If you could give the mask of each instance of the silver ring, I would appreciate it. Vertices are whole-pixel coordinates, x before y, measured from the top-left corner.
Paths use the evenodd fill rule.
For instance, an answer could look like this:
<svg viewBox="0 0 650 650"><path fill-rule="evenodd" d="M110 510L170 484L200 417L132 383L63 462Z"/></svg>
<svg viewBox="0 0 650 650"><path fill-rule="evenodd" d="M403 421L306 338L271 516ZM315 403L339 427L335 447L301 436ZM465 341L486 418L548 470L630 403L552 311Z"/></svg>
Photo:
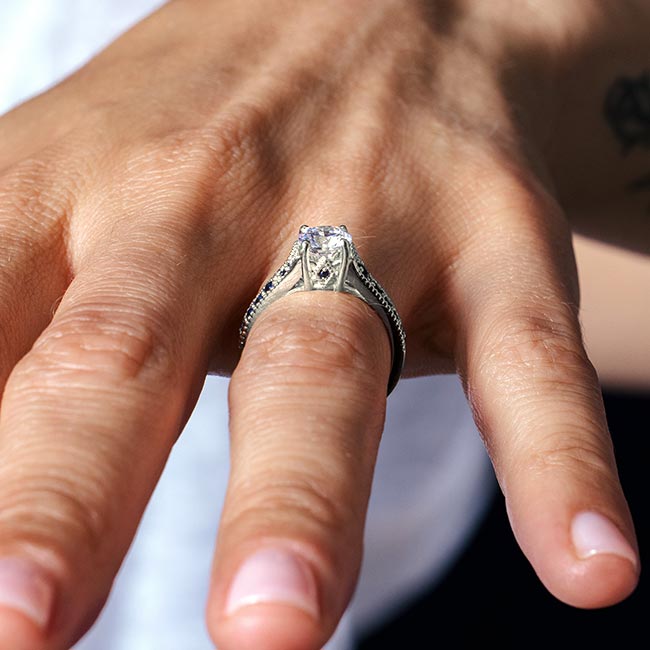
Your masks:
<svg viewBox="0 0 650 650"><path fill-rule="evenodd" d="M387 330L391 344L392 366L389 378L387 394L391 393L400 378L406 354L405 333L400 316L387 293L377 280L369 273L359 254L345 225L308 227L303 225L286 261L264 284L246 311L239 332L239 348L243 348L252 325L263 310L275 300L294 292L316 290L344 292L353 295L367 303L379 315Z"/></svg>

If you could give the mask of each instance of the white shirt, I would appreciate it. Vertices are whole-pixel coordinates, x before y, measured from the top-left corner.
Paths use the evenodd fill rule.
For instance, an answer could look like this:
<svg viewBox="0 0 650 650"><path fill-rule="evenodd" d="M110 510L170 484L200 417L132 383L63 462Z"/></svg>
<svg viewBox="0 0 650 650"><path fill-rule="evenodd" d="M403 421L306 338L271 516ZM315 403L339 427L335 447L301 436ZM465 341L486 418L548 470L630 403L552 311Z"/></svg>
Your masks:
<svg viewBox="0 0 650 650"><path fill-rule="evenodd" d="M352 650L356 637L403 607L419 593L432 587L459 553L478 523L496 483L457 377L443 376L402 380L388 399L386 423L380 448L367 521L363 564L358 589L327 650ZM228 475L228 449L227 378L208 377L194 412L173 451L144 516L136 538L117 577L108 602L98 621L73 650L208 650L214 647L207 634L204 616L213 547ZM163 3L155 0L3 0L0 6L0 114L64 77L132 24Z"/></svg>

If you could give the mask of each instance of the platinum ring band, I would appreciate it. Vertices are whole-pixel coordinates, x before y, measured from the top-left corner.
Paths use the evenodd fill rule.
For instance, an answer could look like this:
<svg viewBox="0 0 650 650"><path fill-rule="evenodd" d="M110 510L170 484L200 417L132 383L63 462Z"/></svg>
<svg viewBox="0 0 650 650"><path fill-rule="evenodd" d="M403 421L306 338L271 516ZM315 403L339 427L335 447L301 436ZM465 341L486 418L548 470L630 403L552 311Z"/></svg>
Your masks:
<svg viewBox="0 0 650 650"><path fill-rule="evenodd" d="M406 353L405 334L401 319L394 304L381 284L370 274L359 254L345 225L311 227L303 225L286 261L265 283L246 311L239 330L239 348L243 348L251 328L259 315L267 306L282 297L298 291L321 290L348 293L364 301L379 315L387 330L391 346L392 364L388 382L387 395L391 393L398 382L403 368Z"/></svg>

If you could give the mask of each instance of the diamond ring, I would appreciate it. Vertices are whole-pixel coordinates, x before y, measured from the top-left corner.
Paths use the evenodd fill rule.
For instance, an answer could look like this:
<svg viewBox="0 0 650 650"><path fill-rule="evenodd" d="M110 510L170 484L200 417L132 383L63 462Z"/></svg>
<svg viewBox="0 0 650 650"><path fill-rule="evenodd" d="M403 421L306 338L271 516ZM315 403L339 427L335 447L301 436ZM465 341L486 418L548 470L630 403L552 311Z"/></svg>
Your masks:
<svg viewBox="0 0 650 650"><path fill-rule="evenodd" d="M385 290L366 268L345 225L308 227L303 225L286 261L265 283L246 311L239 332L239 348L243 348L250 330L259 314L270 304L283 296L299 291L336 291L350 294L364 301L379 315L387 330L391 344L392 365L388 383L387 395L391 393L398 381L402 371L406 353L404 329L399 314Z"/></svg>

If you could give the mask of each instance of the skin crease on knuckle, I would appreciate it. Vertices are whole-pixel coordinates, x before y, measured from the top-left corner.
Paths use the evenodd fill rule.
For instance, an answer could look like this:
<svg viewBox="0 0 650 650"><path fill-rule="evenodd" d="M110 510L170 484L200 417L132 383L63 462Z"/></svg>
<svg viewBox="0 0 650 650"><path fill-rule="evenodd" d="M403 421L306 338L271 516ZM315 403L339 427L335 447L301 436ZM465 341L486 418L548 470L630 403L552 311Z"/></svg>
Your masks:
<svg viewBox="0 0 650 650"><path fill-rule="evenodd" d="M359 527L358 514L358 509L346 500L326 489L318 482L310 480L308 470L294 476L284 473L284 479L280 480L276 472L261 473L259 485L251 486L233 484L237 491L237 503L223 519L221 525L227 527L232 537L242 539L254 539L276 530L291 531L294 539L298 536L311 540L318 546L320 540L329 540L328 551L341 547L338 542L343 539L350 545L354 543L354 539ZM323 475L322 471L316 468L313 475Z"/></svg>
<svg viewBox="0 0 650 650"><path fill-rule="evenodd" d="M477 331L466 362L467 370L463 380L468 398L494 464L497 468L514 467L512 459L524 460L526 448L535 456L541 454L547 442L550 454L555 446L563 447L564 428L581 428L587 446L590 434L607 433L597 374L582 345L576 305L550 297L532 294L525 299L505 301L502 297L493 300ZM505 426L502 413L510 413L508 442L496 444L487 434L492 428ZM553 417L549 417L546 405L551 398L555 406ZM553 437L552 443L543 434L545 430ZM574 420L578 408L581 415L580 422ZM531 440L529 433L532 429L538 434Z"/></svg>
<svg viewBox="0 0 650 650"><path fill-rule="evenodd" d="M38 340L28 355L16 366L8 387L13 400L13 393L25 394L35 388L59 385L68 381L73 385L83 380L88 389L115 386L129 380L134 388L155 381L159 384L176 381L179 370L176 366L173 339L173 332L162 328L151 314L143 315L138 307L130 311L125 304L121 306L119 315L109 308L117 303L110 301L103 303L99 302L73 308L57 320L56 328L50 330ZM148 378L146 383L140 376L142 372Z"/></svg>

